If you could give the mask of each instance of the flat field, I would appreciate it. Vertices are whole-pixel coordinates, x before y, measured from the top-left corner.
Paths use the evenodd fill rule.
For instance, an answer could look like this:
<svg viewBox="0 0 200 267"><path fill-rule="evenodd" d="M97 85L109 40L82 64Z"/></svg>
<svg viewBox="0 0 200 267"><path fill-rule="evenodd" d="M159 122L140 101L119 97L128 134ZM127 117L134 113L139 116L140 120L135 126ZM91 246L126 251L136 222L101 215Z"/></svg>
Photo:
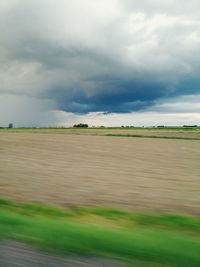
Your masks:
<svg viewBox="0 0 200 267"><path fill-rule="evenodd" d="M149 130L92 129L84 130L75 129L67 130L63 129L57 130L52 129L20 130L0 130L0 197L21 201L29 201L54 204L63 206L98 205L112 206L134 210L166 211L195 214L200 214L200 141L196 140L149 138L141 138L113 136L102 136L107 134L122 135L130 134L134 135L161 136L191 138L200 136L199 130Z"/></svg>
<svg viewBox="0 0 200 267"><path fill-rule="evenodd" d="M4 132L11 133L40 133L57 134L89 135L105 136L109 135L118 136L123 136L142 137L174 139L174 138L181 139L191 140L193 139L200 140L200 127L174 127L169 128L29 128L7 129L0 129L0 133Z"/></svg>

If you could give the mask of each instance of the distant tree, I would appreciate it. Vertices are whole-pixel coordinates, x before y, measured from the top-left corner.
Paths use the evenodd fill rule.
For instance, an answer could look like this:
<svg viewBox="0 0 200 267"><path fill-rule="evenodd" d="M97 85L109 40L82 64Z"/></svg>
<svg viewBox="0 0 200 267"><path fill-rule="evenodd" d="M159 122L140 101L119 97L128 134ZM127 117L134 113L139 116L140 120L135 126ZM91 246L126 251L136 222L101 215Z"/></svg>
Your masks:
<svg viewBox="0 0 200 267"><path fill-rule="evenodd" d="M8 128L13 128L13 123L9 123Z"/></svg>
<svg viewBox="0 0 200 267"><path fill-rule="evenodd" d="M80 124L76 124L72 126L75 128L88 128L88 124L78 123Z"/></svg>
<svg viewBox="0 0 200 267"><path fill-rule="evenodd" d="M198 125L183 125L183 127L189 127L193 128L194 127L198 127Z"/></svg>

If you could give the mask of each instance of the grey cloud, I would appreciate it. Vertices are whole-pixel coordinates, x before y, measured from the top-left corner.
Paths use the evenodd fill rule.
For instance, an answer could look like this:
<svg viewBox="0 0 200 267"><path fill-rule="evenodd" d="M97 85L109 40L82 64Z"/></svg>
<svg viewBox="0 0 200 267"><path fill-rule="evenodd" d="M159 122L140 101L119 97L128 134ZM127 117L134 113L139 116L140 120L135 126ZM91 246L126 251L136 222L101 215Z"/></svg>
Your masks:
<svg viewBox="0 0 200 267"><path fill-rule="evenodd" d="M176 97L171 99L167 99L159 101L152 107L149 108L150 111L162 113L199 113L199 122L200 120L200 94L196 95L191 95Z"/></svg>

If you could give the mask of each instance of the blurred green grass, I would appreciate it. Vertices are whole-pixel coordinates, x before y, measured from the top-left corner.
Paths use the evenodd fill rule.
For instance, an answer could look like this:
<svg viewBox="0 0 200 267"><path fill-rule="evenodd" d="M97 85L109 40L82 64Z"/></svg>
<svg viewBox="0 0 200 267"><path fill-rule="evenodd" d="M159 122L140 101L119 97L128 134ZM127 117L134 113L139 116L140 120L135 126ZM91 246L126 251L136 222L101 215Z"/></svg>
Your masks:
<svg viewBox="0 0 200 267"><path fill-rule="evenodd" d="M28 216L43 217L62 220L68 220L78 222L79 220L83 223L89 224L93 223L100 226L106 222L113 227L118 228L125 228L131 229L137 227L157 228L173 231L183 232L194 234L200 234L200 217L196 216L182 215L178 214L160 213L139 213L122 210L109 207L97 206L90 206L86 207L76 206L66 209L59 207L34 203L30 203L16 202L10 200L4 199L0 199L0 209L2 210L11 211L20 214ZM96 220L92 222L90 218L94 219Z"/></svg>
<svg viewBox="0 0 200 267"><path fill-rule="evenodd" d="M192 216L169 214L154 214L136 213L104 207L74 207L69 209L65 209L37 204L31 203L19 203L1 199L0 202L0 235L1 239L12 239L30 243L45 249L59 253L92 256L103 256L130 261L139 260L151 263L158 263L170 266L185 267L200 267L200 218Z"/></svg>

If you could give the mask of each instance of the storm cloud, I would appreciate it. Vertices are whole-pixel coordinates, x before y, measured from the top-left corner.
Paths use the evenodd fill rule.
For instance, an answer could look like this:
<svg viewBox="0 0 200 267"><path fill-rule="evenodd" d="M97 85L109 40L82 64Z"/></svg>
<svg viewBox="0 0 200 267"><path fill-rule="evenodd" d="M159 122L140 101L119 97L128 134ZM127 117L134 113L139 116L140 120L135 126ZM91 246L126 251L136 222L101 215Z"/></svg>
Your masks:
<svg viewBox="0 0 200 267"><path fill-rule="evenodd" d="M187 99L186 103L190 106L189 111L196 113L198 109L195 98L200 92L200 2L196 0L184 3L177 0L160 1L156 0L72 0L1 0L0 5L0 30L1 34L0 43L0 121L6 122L14 120L19 124L46 124L56 123L56 119L52 114L53 109L68 113L83 114L97 112L122 113L145 112L188 112L186 105L180 108L179 99Z"/></svg>

